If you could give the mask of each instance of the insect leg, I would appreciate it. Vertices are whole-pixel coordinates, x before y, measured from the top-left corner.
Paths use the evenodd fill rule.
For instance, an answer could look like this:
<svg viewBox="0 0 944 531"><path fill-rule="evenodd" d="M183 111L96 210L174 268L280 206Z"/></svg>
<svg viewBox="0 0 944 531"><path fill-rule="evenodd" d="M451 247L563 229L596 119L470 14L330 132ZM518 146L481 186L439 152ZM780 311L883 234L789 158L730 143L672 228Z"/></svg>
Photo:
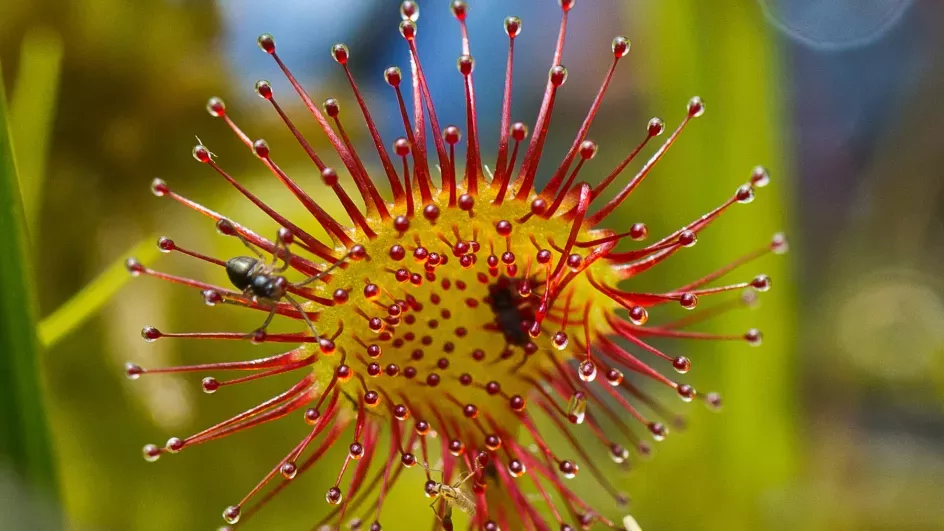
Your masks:
<svg viewBox="0 0 944 531"><path fill-rule="evenodd" d="M300 314L312 332L313 336L316 340L320 340L320 336L316 330L314 325L310 319L307 314L301 306L296 300L286 293L283 296ZM274 307L273 310L274 313Z"/></svg>
<svg viewBox="0 0 944 531"><path fill-rule="evenodd" d="M441 495L437 494L429 506L438 520L445 525L443 521L442 517L440 517L439 512L435 509L434 505L441 500ZM448 502L446 502L446 503L448 507Z"/></svg>
<svg viewBox="0 0 944 531"><path fill-rule="evenodd" d="M277 234L274 244L274 247L269 267L274 273L281 273L285 271L289 268L289 263L291 259L291 252L288 243L283 241L281 237ZM284 264L278 268L275 267L279 260L279 250L280 246L284 248L285 252Z"/></svg>
<svg viewBox="0 0 944 531"><path fill-rule="evenodd" d="M272 303L269 313L263 324L252 333L245 335L250 338L255 332L265 332L267 328L273 319L277 311L277 307L275 303Z"/></svg>
<svg viewBox="0 0 944 531"><path fill-rule="evenodd" d="M421 467L422 466L429 472L439 472L440 474L440 479L439 484L442 485L444 481L444 472L443 470L430 468L427 463L421 463Z"/></svg>

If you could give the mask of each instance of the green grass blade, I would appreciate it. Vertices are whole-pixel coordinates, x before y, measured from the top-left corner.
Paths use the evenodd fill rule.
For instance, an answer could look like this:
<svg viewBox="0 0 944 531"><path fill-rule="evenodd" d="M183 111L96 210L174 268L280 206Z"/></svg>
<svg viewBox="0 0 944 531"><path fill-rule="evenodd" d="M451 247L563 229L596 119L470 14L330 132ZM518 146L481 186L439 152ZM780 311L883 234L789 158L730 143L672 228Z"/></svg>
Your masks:
<svg viewBox="0 0 944 531"><path fill-rule="evenodd" d="M131 277L126 270L124 262L126 256L133 256L149 264L161 254L155 244L156 237L149 237L136 245L110 266L95 279L40 322L38 332L41 343L47 348L51 347L99 311Z"/></svg>
<svg viewBox="0 0 944 531"><path fill-rule="evenodd" d="M53 30L42 28L29 31L21 43L20 65L10 101L10 129L17 140L17 153L19 184L28 227L31 235L36 238L36 226L39 219L48 153L49 143L52 137L51 130L56 113L63 46L61 37Z"/></svg>
<svg viewBox="0 0 944 531"><path fill-rule="evenodd" d="M55 460L53 455L46 420L36 325L36 303L31 268L29 264L25 220L18 183L14 153L8 126L8 116L3 82L0 74L0 272L0 394L0 461L5 461L4 465L16 471L33 490L36 495L53 502L58 499L58 485Z"/></svg>

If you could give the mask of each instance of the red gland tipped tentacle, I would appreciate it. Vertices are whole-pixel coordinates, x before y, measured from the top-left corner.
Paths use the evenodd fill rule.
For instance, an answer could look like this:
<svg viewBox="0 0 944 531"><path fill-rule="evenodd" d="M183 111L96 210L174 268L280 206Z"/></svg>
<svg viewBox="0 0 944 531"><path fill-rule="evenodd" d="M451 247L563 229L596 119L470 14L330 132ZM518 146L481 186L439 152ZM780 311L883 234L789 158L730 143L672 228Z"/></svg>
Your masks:
<svg viewBox="0 0 944 531"><path fill-rule="evenodd" d="M318 448L305 461L301 466L296 465L297 470L296 477L304 473L313 465L331 448L347 426L346 422L340 422L333 425ZM254 504L244 511L240 520L241 523L245 523L249 518L260 510L286 487L294 482L283 477L283 481L267 493Z"/></svg>
<svg viewBox="0 0 944 531"><path fill-rule="evenodd" d="M268 369L290 366L302 360L308 356L303 347L299 347L290 351L268 357L238 362L223 362L159 368L143 368L133 364L127 364L126 371L129 378L135 379L144 374L157 374L180 373L216 371L260 371Z"/></svg>
<svg viewBox="0 0 944 531"><path fill-rule="evenodd" d="M402 137L395 142L394 146L397 153L402 158L405 190L405 202L407 218L404 219L408 225L408 218L412 218L415 214L414 199L412 189L412 180L408 161L407 157L412 150L407 140ZM398 216L395 221L395 228L400 219Z"/></svg>
<svg viewBox="0 0 944 531"><path fill-rule="evenodd" d="M432 181L427 152L425 107L417 64L411 55L411 73L414 111L414 128L410 136L413 150L414 168L416 175L416 182L419 189L422 202L426 205L432 201L432 191L435 187Z"/></svg>
<svg viewBox="0 0 944 531"><path fill-rule="evenodd" d="M508 154L508 147L510 131L510 123L514 62L514 41L521 30L521 20L517 17L510 16L505 19L504 24L506 33L509 38L509 48L506 68L499 134L500 133L494 179L491 184L492 188L499 188L495 201L496 205L502 203L510 178L511 166L506 166Z"/></svg>
<svg viewBox="0 0 944 531"><path fill-rule="evenodd" d="M222 267L226 268L226 262L182 247L168 237L161 237L158 241L158 246L161 251L166 253L171 252L176 252ZM319 274L323 274L311 262L300 257L296 258L294 254L289 253L286 249L278 246L276 257L283 260L287 261L287 266L306 274L310 271L319 271ZM224 228L228 232L235 234L235 227L229 220L220 222L224 225L218 224L218 228Z"/></svg>
<svg viewBox="0 0 944 531"><path fill-rule="evenodd" d="M575 216L573 220L567 242L561 252L561 256L553 272L549 274L547 278L545 291L542 297L542 302L535 315L535 320L531 332L532 336L537 336L534 331L538 330L553 302L554 292L560 280L564 267L567 263L578 235L583 225L585 216L590 203L590 184L582 183L578 188L578 197L575 209Z"/></svg>
<svg viewBox="0 0 944 531"><path fill-rule="evenodd" d="M235 507L241 508L247 504L257 493L277 475L281 472L286 479L293 479L297 473L297 467L295 463L298 457L310 443L334 417L336 411L337 397L339 393L335 392L332 401L329 405L324 415L321 416L309 434L305 437L272 469L249 491ZM285 466L291 464L290 470Z"/></svg>
<svg viewBox="0 0 944 531"><path fill-rule="evenodd" d="M465 64L474 65L474 59L470 56L464 56L459 58L460 68L463 73L466 98L466 109L468 134L466 154L465 182L469 194L475 197L478 193L479 182L484 180L478 138L478 127L476 115L475 98L472 71L473 67ZM451 168L450 173L455 176L455 170Z"/></svg>
<svg viewBox="0 0 944 531"><path fill-rule="evenodd" d="M686 232L699 233L720 217L720 215L734 204L741 202L739 198L743 192L749 191L752 195L753 191L747 184L737 189L735 194L713 210L705 214L652 245L657 245L662 244L670 240L683 239L682 233ZM691 241L687 245L693 245L695 241Z"/></svg>
<svg viewBox="0 0 944 531"><path fill-rule="evenodd" d="M597 386L601 388L608 394L627 412L638 421L645 426L649 426L650 422L645 416L618 392L606 383L601 383Z"/></svg>
<svg viewBox="0 0 944 531"><path fill-rule="evenodd" d="M558 193L560 185L569 168L581 149L581 145L584 140L599 109L607 89L612 79L620 59L629 52L629 41L623 37L616 37L611 46L614 57L611 64L583 122L580 127L571 146L560 165L555 172L541 194L544 199L548 200Z"/></svg>
<svg viewBox="0 0 944 531"><path fill-rule="evenodd" d="M125 264L126 268L132 276L146 275L174 283L201 289L205 303L210 306L224 303L237 305L268 312L273 311L278 314L303 320L302 314L292 302L261 303L254 299L247 298L243 293L230 290L218 286L187 278L165 273L148 268L133 258L128 258ZM304 311L310 320L318 320L318 312L312 312Z"/></svg>
<svg viewBox="0 0 944 531"><path fill-rule="evenodd" d="M172 191L164 180L156 179L152 184L152 191L159 197L167 195L179 203L212 219L218 223L224 221L232 225L234 232L239 234L248 242L269 253L276 253L281 259L284 255L284 249L279 249L274 243L249 229L200 204ZM299 257L293 257L293 267L309 275L317 274L320 270L314 264ZM337 258L332 253L328 259L333 260Z"/></svg>
<svg viewBox="0 0 944 531"><path fill-rule="evenodd" d="M653 137L660 135L664 130L664 124L662 120L658 118L651 118L647 125L647 135L607 177L594 188L592 195L592 201L595 201L606 189L622 172L630 162L632 162Z"/></svg>
<svg viewBox="0 0 944 531"><path fill-rule="evenodd" d="M476 102L473 79L474 59L471 53L466 18L468 9L464 1L459 4L453 2L453 12L460 25L462 37L462 53L457 62L457 66L463 77L465 96L467 123L467 143L465 176L468 193L477 196L479 183L483 178L476 109ZM455 170L450 168L449 173L455 178Z"/></svg>
<svg viewBox="0 0 944 531"><path fill-rule="evenodd" d="M161 251L166 253L173 252L178 252L187 256L209 263L220 266L225 267L226 263L223 261L186 248L182 247L170 238L164 237L160 237L157 243L158 247Z"/></svg>
<svg viewBox="0 0 944 531"><path fill-rule="evenodd" d="M596 213L589 218L590 225L597 225L623 202L645 178L675 142L685 127L693 117L700 116L704 111L704 105L698 97L689 101L687 114L681 123L657 151L623 189L623 190Z"/></svg>
<svg viewBox="0 0 944 531"><path fill-rule="evenodd" d="M244 196L281 226L289 230L299 239L302 246L320 257L330 260L335 259L333 250L297 225L293 223L262 201L220 167L211 159L205 163L208 165L226 180ZM196 146L193 151L198 152L204 146Z"/></svg>
<svg viewBox="0 0 944 531"><path fill-rule="evenodd" d="M735 341L752 341L747 337L753 334L718 334L675 330L661 327L632 327L633 334L637 336L662 337L681 339L706 340Z"/></svg>
<svg viewBox="0 0 944 531"><path fill-rule="evenodd" d="M189 437L183 440L183 446L189 446L220 438L253 426L270 421L283 416L301 407L316 396L316 391L313 387L314 376L308 375L286 391L258 405Z"/></svg>
<svg viewBox="0 0 944 531"><path fill-rule="evenodd" d="M757 292L753 290L743 291L740 297L728 300L710 307L704 308L700 307L689 315L669 322L659 324L658 326L663 329L672 329L676 330L685 328L718 316L738 308L749 307L753 306L757 303L758 297Z"/></svg>
<svg viewBox="0 0 944 531"><path fill-rule="evenodd" d="M622 280L636 276L666 260L685 246L674 241L672 244L665 248L649 255L644 258L632 262L624 263L624 259L619 258L619 253L613 253L606 258L617 257L612 260L616 262L622 262L612 268L616 272L620 280Z"/></svg>
<svg viewBox="0 0 944 531"><path fill-rule="evenodd" d="M340 104L335 98L327 98L323 104L326 113L333 119L335 127L343 143L351 154L358 174L352 174L352 178L357 182L360 181L369 183L373 191L376 192L373 182L353 144L346 132L340 119ZM381 219L386 220L390 220L390 215L385 203L378 193L377 197L381 203ZM363 199L367 202L367 197Z"/></svg>
<svg viewBox="0 0 944 531"><path fill-rule="evenodd" d="M606 477L583 446L573 435L568 428L558 416L551 416L550 418L558 428L560 432L581 457L583 461L588 467L591 473L605 490L617 501L621 500L623 497L615 487ZM605 438L602 442L606 443Z"/></svg>
<svg viewBox="0 0 944 531"><path fill-rule="evenodd" d="M334 58L342 65L349 83L366 122L368 130L381 161L383 168L391 187L395 202L399 203L403 201L404 197L404 191L396 173L395 169L383 142L378 129L370 113L366 103L361 93L356 84L347 62L347 56L348 52L347 47L342 44L335 47L343 47L344 57L343 61L339 60L337 54L333 53Z"/></svg>
<svg viewBox="0 0 944 531"><path fill-rule="evenodd" d="M417 80L414 69L413 76L414 96L415 118L417 125L416 134L410 124L403 96L400 87L403 75L398 67L391 67L385 70L385 78L388 84L393 87L395 91L406 136L408 142L406 145L413 155L417 182L422 184L420 188L424 203L431 201L430 189L432 185L430 180L428 163L425 152L425 125L421 129L419 124L425 124L423 117L422 104L417 107L418 93ZM412 201L412 195L409 189L411 178L409 172L405 172L404 179L406 201Z"/></svg>
<svg viewBox="0 0 944 531"><path fill-rule="evenodd" d="M515 166L521 142L526 138L528 133L527 128L522 122L516 122L512 127L512 137L514 140L514 144L509 162L504 169L504 174L501 180L499 189L496 196L495 204L502 204L499 200L503 200L510 184L512 171ZM542 205L537 201L544 201L541 199L536 199L532 204L532 213L534 213L535 207L535 203Z"/></svg>
<svg viewBox="0 0 944 531"><path fill-rule="evenodd" d="M678 292L690 291L715 280L740 267L756 259L769 253L774 252L770 245L765 245L738 258L730 263L707 275L699 279L677 289Z"/></svg>
<svg viewBox="0 0 944 531"><path fill-rule="evenodd" d="M348 494L342 504L338 509L336 528L340 529L346 513L350 505L355 512L358 506L350 504L358 495L371 463L376 452L377 444L377 435L379 428L371 424L366 433L362 447L362 455L359 459L348 487Z"/></svg>
<svg viewBox="0 0 944 531"><path fill-rule="evenodd" d="M267 168L285 185L289 188L292 193L315 218L330 235L347 248L353 247L354 242L339 223L325 211L306 193L271 159L268 146L263 140L257 140L254 145L256 154Z"/></svg>
<svg viewBox="0 0 944 531"><path fill-rule="evenodd" d="M449 152L448 156L449 162L449 166L448 171L444 171L443 175L456 175L455 146L461 138L461 132L458 127L448 125L444 131L444 138L449 147ZM455 186L448 186L449 198L449 206L452 207L457 204L457 191Z"/></svg>
<svg viewBox="0 0 944 531"><path fill-rule="evenodd" d="M642 249L620 253L613 253L607 257L614 262L624 262L648 255L655 250L662 250L656 255L651 256L639 262L629 264L625 263L615 266L621 272L621 278L625 279L646 269L659 262L682 247L693 246L697 240L697 234L708 226L735 203L744 202L741 198L746 194L753 194L752 190L748 184L738 188L736 193L719 206L688 224L658 241ZM777 245L775 236L775 242L770 244L771 251L776 252Z"/></svg>
<svg viewBox="0 0 944 531"><path fill-rule="evenodd" d="M446 175L448 158L446 152L441 130L429 88L420 61L415 41L416 24L409 20L403 20L401 24L401 32L409 45L414 71L414 84L419 96L419 101L415 101L415 104L423 105L429 113L430 126L440 165L443 171L443 187L450 186L455 186L455 175ZM417 132L419 133L420 119L418 115L416 121ZM419 134L416 135L419 141Z"/></svg>
<svg viewBox="0 0 944 531"><path fill-rule="evenodd" d="M317 154L314 149L294 124L275 99L271 85L267 80L258 80L255 86L257 94L264 99L268 100L279 115L283 122L312 161L317 166L320 171L325 169L326 165L323 161Z"/></svg>
<svg viewBox="0 0 944 531"><path fill-rule="evenodd" d="M561 64L561 59L564 47L569 9L562 2L562 15L559 32L543 100L536 121L533 134L517 177L517 181L521 183L516 194L516 199L525 200L531 193L538 164L550 121L554 101L558 88L566 81L567 71Z"/></svg>
<svg viewBox="0 0 944 531"><path fill-rule="evenodd" d="M383 200L376 188L369 179L365 180L359 172L353 155L344 145L332 129L331 125L298 81L276 53L275 42L271 35L263 34L258 39L261 48L273 58L327 137L347 169L354 178L357 187L364 201L369 215L379 215L385 219L390 217Z"/></svg>
<svg viewBox="0 0 944 531"><path fill-rule="evenodd" d="M143 265L134 258L129 258L126 262L126 267L131 275L136 276L145 275L178 284L192 287L203 290L213 291L220 294L223 297L231 297L237 299L242 300L242 293L233 291L207 283L179 276L164 273L147 267Z"/></svg>
<svg viewBox="0 0 944 531"><path fill-rule="evenodd" d="M214 379L206 380L203 383L204 391L211 389L217 390L222 387L235 385L293 371L300 368L310 366L316 362L316 356L308 356L308 357L297 361L249 375L236 378L230 380L218 381Z"/></svg>
<svg viewBox="0 0 944 531"><path fill-rule="evenodd" d="M392 482L390 475L391 470L395 470L394 476L397 477L404 468L395 466L398 459L398 450L400 443L394 430L391 430L391 437L390 448L385 465L382 470L383 474L383 480L381 484L380 491L376 505L374 521L379 522L384 500L388 490Z"/></svg>
<svg viewBox="0 0 944 531"><path fill-rule="evenodd" d="M570 174L551 205L543 216L549 219L554 215L561 204L568 195L571 185L579 173L585 162L591 159L596 155L597 150L597 146L593 141L585 140L579 145L581 159ZM546 197L551 197L550 193ZM545 196L542 192L542 198ZM592 203L592 194L590 200Z"/></svg>
<svg viewBox="0 0 944 531"><path fill-rule="evenodd" d="M300 333L268 334L260 338L254 338L252 334L247 334L243 332L184 332L172 333L160 331L153 327L146 327L142 332L142 334L148 342L163 338L211 339L209 340L245 340L257 342L274 343L311 343L318 342L318 338L313 337L304 332Z"/></svg>
<svg viewBox="0 0 944 531"><path fill-rule="evenodd" d="M228 114L223 100L217 97L211 97L207 103L206 108L209 114L214 117L222 118L228 127L234 132L241 142L245 144L247 147L251 147L251 140L235 123Z"/></svg>
<svg viewBox="0 0 944 531"><path fill-rule="evenodd" d="M375 239L377 235L370 226L367 220L341 185L340 185L337 173L333 168L327 167L321 171L321 177L324 183L329 186L338 198L352 222L370 239Z"/></svg>

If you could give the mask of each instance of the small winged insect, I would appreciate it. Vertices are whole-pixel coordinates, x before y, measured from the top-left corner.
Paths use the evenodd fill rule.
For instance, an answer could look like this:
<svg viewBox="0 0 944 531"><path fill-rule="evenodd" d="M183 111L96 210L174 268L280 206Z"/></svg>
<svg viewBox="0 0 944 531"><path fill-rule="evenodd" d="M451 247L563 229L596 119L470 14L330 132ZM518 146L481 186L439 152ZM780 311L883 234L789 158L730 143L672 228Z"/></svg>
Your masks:
<svg viewBox="0 0 944 531"><path fill-rule="evenodd" d="M469 494L461 489L462 485L474 476L483 465L476 459L474 469L451 485L441 482L432 482L428 487L427 492L433 499L430 506L436 516L447 530L452 528L452 510L454 506L465 513L475 514L475 502ZM440 517L434 506L440 499L445 500L445 517ZM435 471L443 474L441 470L432 469L423 464L427 471Z"/></svg>
<svg viewBox="0 0 944 531"><path fill-rule="evenodd" d="M273 319L278 309L277 303L283 300L287 302L297 311L304 320L315 338L321 339L314 325L299 302L289 294L290 289L301 288L323 277L344 263L351 253L347 254L324 271L298 282L290 283L283 274L289 267L291 259L290 245L293 239L291 232L285 228L279 228L275 242L275 247L270 260L265 256L242 235L237 231L235 225L228 220L222 219L216 225L222 234L236 236L255 256L239 256L229 259L225 264L226 273L231 283L247 297L261 304L270 306L269 314L263 324L249 335L254 338L264 338L267 328ZM279 265L279 250L283 251L282 264Z"/></svg>

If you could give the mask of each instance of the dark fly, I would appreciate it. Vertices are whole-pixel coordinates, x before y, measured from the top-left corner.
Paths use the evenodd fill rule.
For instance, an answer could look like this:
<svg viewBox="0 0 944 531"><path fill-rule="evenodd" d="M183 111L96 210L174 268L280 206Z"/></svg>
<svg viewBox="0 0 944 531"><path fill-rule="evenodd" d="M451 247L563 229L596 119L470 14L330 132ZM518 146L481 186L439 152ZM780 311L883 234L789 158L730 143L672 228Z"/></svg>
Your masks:
<svg viewBox="0 0 944 531"><path fill-rule="evenodd" d="M525 346L531 339L527 331L534 318L534 313L527 299L518 294L514 281L507 277L502 277L489 286L489 293L488 302L495 316L495 326L503 335L508 344L516 346Z"/></svg>

